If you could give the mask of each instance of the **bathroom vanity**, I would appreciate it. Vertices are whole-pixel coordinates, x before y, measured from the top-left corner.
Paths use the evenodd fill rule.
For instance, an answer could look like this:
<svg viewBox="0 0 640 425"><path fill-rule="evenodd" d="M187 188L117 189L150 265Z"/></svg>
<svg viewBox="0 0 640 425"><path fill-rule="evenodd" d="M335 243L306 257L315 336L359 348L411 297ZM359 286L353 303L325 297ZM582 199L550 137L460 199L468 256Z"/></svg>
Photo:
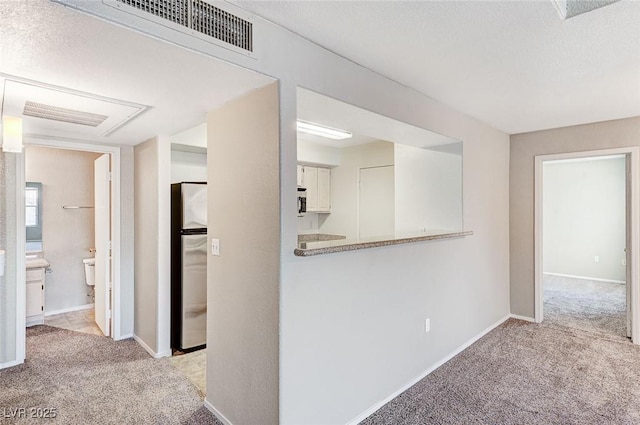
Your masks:
<svg viewBox="0 0 640 425"><path fill-rule="evenodd" d="M50 265L46 260L41 259L26 260L26 327L35 325L44 324L44 301L45 279L45 271Z"/></svg>

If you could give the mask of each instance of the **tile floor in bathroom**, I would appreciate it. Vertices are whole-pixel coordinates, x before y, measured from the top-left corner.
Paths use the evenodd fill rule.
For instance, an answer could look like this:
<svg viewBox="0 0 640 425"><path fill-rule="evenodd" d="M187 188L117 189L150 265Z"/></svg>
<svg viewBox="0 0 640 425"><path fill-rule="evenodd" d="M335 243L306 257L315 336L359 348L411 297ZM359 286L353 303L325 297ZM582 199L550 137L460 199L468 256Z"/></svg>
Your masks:
<svg viewBox="0 0 640 425"><path fill-rule="evenodd" d="M45 325L80 332L103 336L103 334L95 323L94 312L94 308L71 312L55 315L45 317Z"/></svg>
<svg viewBox="0 0 640 425"><path fill-rule="evenodd" d="M206 394L206 349L202 349L191 353L179 354L175 353L170 359L171 363L183 373L198 389L204 397Z"/></svg>

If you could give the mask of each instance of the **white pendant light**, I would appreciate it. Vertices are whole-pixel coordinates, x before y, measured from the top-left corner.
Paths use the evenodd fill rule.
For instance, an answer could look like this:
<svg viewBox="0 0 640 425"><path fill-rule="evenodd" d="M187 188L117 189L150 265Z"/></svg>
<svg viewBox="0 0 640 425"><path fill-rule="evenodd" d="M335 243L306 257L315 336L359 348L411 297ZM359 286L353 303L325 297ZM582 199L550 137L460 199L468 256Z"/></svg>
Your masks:
<svg viewBox="0 0 640 425"><path fill-rule="evenodd" d="M318 124L300 120L297 120L297 130L304 133L319 136L336 140L351 138L353 134L347 131L333 128Z"/></svg>
<svg viewBox="0 0 640 425"><path fill-rule="evenodd" d="M2 148L3 152L21 153L23 148L22 139L23 134L22 127L22 118L7 116L2 116Z"/></svg>

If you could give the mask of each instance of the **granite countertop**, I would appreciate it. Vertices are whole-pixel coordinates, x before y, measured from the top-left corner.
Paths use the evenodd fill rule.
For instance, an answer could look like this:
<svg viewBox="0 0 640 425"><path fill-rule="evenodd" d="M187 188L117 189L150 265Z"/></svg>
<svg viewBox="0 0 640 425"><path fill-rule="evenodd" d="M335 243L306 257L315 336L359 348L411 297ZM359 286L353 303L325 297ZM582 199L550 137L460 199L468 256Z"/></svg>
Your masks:
<svg viewBox="0 0 640 425"><path fill-rule="evenodd" d="M425 241L456 238L473 235L473 231L455 231L457 232L438 233L404 237L391 236L366 240L358 240L342 238L340 239L330 239L305 241L301 240L299 234L298 247L294 251L295 256L311 256L371 248Z"/></svg>
<svg viewBox="0 0 640 425"><path fill-rule="evenodd" d="M318 242L322 241L343 240L347 237L343 235L321 234L304 234L298 235L298 243L305 242Z"/></svg>
<svg viewBox="0 0 640 425"><path fill-rule="evenodd" d="M25 265L26 265L26 269L47 268L50 266L50 263L45 260L41 258L38 258L34 259L27 259Z"/></svg>

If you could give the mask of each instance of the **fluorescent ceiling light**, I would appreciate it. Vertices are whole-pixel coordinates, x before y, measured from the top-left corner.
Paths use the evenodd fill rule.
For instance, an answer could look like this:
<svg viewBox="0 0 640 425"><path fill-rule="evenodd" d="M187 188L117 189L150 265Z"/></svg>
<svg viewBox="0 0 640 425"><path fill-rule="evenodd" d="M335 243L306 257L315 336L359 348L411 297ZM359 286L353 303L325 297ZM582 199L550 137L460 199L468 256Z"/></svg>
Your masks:
<svg viewBox="0 0 640 425"><path fill-rule="evenodd" d="M611 4L621 0L551 0L557 11L561 19L568 19L594 10Z"/></svg>
<svg viewBox="0 0 640 425"><path fill-rule="evenodd" d="M7 116L2 116L2 148L3 152L22 153L22 118Z"/></svg>
<svg viewBox="0 0 640 425"><path fill-rule="evenodd" d="M352 133L347 131L333 128L318 124L300 120L297 120L297 130L304 133L337 140L347 139L352 137Z"/></svg>

